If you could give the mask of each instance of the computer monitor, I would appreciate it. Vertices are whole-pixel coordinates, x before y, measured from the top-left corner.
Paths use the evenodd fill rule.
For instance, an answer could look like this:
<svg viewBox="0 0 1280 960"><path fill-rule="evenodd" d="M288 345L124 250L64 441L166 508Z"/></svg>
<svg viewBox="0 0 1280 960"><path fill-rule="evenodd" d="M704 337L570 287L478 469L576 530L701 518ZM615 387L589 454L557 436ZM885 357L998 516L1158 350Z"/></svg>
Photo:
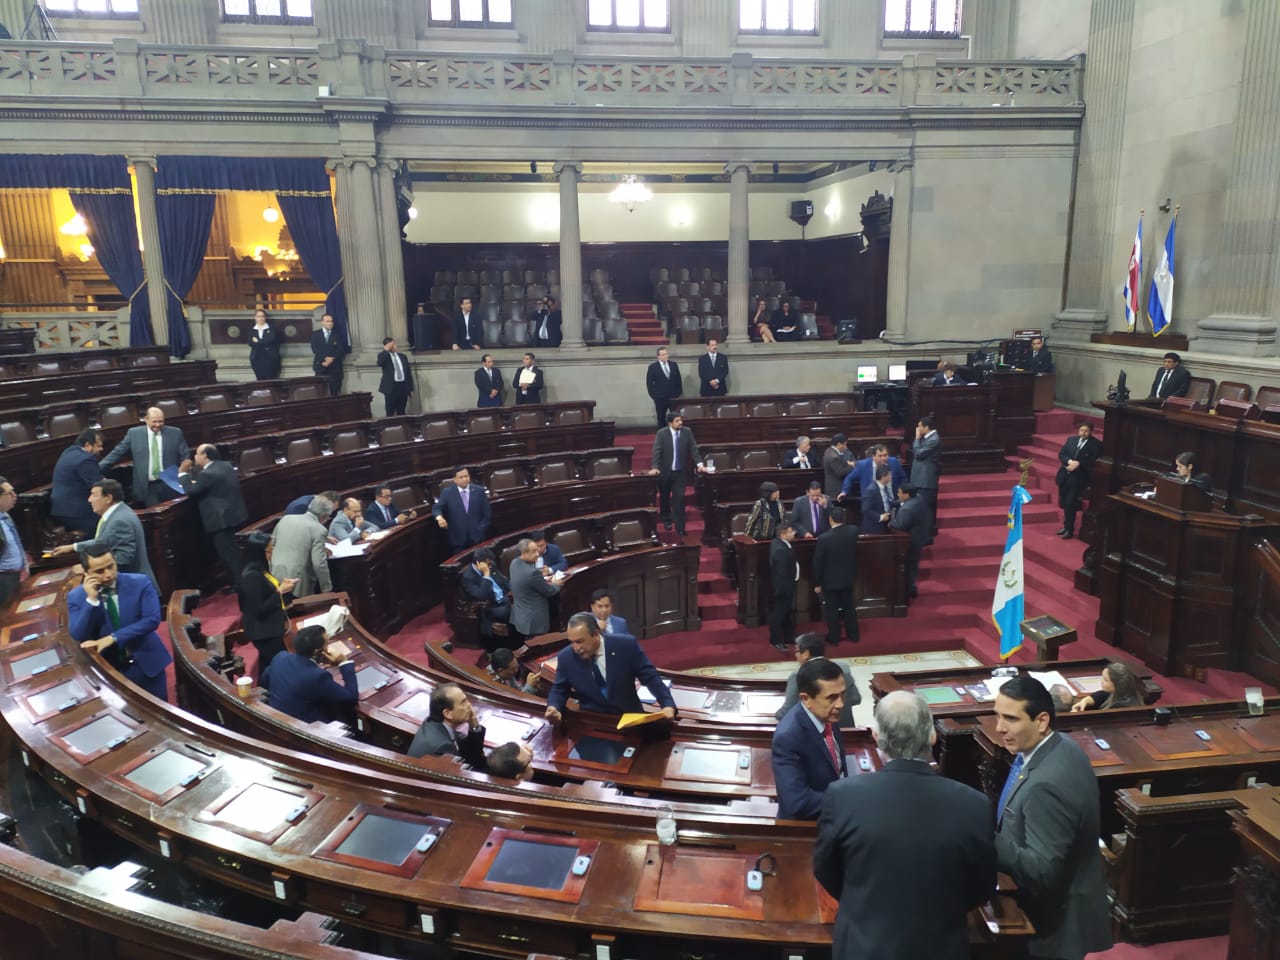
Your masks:
<svg viewBox="0 0 1280 960"><path fill-rule="evenodd" d="M907 366L904 362L897 364L890 364L888 367L888 382L905 382L907 379Z"/></svg>
<svg viewBox="0 0 1280 960"><path fill-rule="evenodd" d="M862 384L878 382L878 366L874 364L869 365L859 365L857 368L857 383Z"/></svg>

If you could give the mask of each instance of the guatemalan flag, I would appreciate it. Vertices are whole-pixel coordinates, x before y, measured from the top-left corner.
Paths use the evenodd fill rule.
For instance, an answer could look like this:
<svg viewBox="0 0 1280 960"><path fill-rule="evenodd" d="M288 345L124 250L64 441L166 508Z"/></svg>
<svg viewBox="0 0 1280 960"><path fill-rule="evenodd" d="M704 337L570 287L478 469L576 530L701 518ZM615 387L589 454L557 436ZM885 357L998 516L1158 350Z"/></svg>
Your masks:
<svg viewBox="0 0 1280 960"><path fill-rule="evenodd" d="M1008 533L992 604L992 617L1000 636L1000 657L1006 660L1021 648L1023 639L1021 624L1024 618L1024 575L1022 506L1033 499L1023 485L1013 486L1011 504L1007 517Z"/></svg>
<svg viewBox="0 0 1280 960"><path fill-rule="evenodd" d="M1176 212L1168 230L1160 261L1152 280L1147 309L1152 328L1153 336L1158 336L1170 324L1172 315L1174 284L1174 254L1176 221L1177 217Z"/></svg>
<svg viewBox="0 0 1280 960"><path fill-rule="evenodd" d="M1139 289L1142 272L1142 230L1143 218L1140 214L1134 242L1128 264L1128 270L1123 292L1125 315L1128 331L1134 332L1139 313Z"/></svg>

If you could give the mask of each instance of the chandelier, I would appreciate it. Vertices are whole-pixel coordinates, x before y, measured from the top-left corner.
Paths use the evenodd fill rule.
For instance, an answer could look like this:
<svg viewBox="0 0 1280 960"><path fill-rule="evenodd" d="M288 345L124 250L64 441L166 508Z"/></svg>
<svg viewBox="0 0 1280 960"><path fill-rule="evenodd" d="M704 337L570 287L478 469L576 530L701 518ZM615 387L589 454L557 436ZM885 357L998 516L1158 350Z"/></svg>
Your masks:
<svg viewBox="0 0 1280 960"><path fill-rule="evenodd" d="M608 196L609 202L623 205L628 212L633 212L637 205L652 200L653 193L634 175L626 175Z"/></svg>

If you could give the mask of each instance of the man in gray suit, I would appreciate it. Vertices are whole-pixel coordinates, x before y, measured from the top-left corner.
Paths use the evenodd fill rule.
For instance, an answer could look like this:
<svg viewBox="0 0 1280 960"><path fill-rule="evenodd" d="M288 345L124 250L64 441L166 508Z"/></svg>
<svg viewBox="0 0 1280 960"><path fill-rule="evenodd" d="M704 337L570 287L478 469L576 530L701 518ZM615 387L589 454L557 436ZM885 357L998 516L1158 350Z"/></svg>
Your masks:
<svg viewBox="0 0 1280 960"><path fill-rule="evenodd" d="M825 659L826 644L818 633L808 632L795 637L795 659L798 666L814 659ZM861 698L852 675L847 664L836 661L844 672L846 687L844 702L836 724L842 728L854 726L852 707L861 703ZM786 683L784 704L775 712L775 719L780 721L799 700L798 677L799 669L790 674Z"/></svg>
<svg viewBox="0 0 1280 960"><path fill-rule="evenodd" d="M180 494L158 477L166 468L176 467L191 456L188 446L179 428L165 426L165 414L158 408L152 407L147 410L143 425L130 428L121 441L99 464L104 473L112 466L128 456L132 462L131 498L148 507L176 497Z"/></svg>
<svg viewBox="0 0 1280 960"><path fill-rule="evenodd" d="M71 544L59 546L53 552L57 555L78 551L89 551L101 546L111 551L120 572L145 574L155 584L155 577L148 558L143 527L135 512L123 500L123 488L118 481L103 478L91 487L88 502L99 519L94 534L91 538Z"/></svg>
<svg viewBox="0 0 1280 960"><path fill-rule="evenodd" d="M369 535L378 531L378 526L364 520L362 503L357 498L347 498L343 500L341 510L335 513L329 527L328 535L335 542L346 540L353 544L367 540Z"/></svg>
<svg viewBox="0 0 1280 960"><path fill-rule="evenodd" d="M428 715L415 734L408 750L408 756L416 758L431 756L458 756L470 769L486 772L486 760L484 752L485 728L478 722L475 710L465 693L456 683L444 683L435 688L430 697ZM464 726L467 732L460 732Z"/></svg>
<svg viewBox="0 0 1280 960"><path fill-rule="evenodd" d="M912 448L913 456L909 481L916 487L917 493L927 506L933 519L931 532L936 532L937 505L939 478L939 458L941 439L935 427L935 422L932 414L919 419Z"/></svg>
<svg viewBox="0 0 1280 960"><path fill-rule="evenodd" d="M1098 784L1089 759L1075 741L1052 730L1056 707L1042 683L1024 674L1005 681L995 700L997 731L1006 749L1015 756L997 807L996 850L999 870L1008 873L1018 886L1016 900L1038 931L1026 946L1028 957L1073 960L1112 947L1105 875L1098 849L1099 825Z"/></svg>
<svg viewBox="0 0 1280 960"><path fill-rule="evenodd" d="M548 578L537 568L538 548L535 541L526 538L520 540L517 546L518 556L512 561L508 576L512 587L512 609L510 625L524 638L546 633L551 629L549 598L559 594L560 586Z"/></svg>
<svg viewBox="0 0 1280 960"><path fill-rule="evenodd" d="M322 497L314 497L304 514L283 516L277 523L272 535L271 573L278 581L296 577L297 583L293 591L294 597L302 597L318 592L331 592L333 585L327 561L325 525L334 509L334 503Z"/></svg>

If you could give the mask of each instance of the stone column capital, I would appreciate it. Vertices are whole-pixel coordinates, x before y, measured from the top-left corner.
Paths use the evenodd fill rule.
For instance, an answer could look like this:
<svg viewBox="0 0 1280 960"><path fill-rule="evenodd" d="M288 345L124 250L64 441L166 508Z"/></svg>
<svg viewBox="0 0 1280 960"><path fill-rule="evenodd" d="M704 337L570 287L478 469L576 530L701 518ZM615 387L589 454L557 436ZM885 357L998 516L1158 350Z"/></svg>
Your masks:
<svg viewBox="0 0 1280 960"><path fill-rule="evenodd" d="M583 171L583 162L578 160L569 160L567 161L556 161L553 165L553 171L557 176L562 178L566 173L571 174L576 178L580 178Z"/></svg>
<svg viewBox="0 0 1280 960"><path fill-rule="evenodd" d="M724 166L724 170L732 177L739 171L743 171L749 176L753 165L750 161L742 160L735 160L727 162Z"/></svg>
<svg viewBox="0 0 1280 960"><path fill-rule="evenodd" d="M147 155L126 155L126 161L128 166L131 170L135 170L139 166L145 166L154 172L157 165L157 160L155 156Z"/></svg>
<svg viewBox="0 0 1280 960"><path fill-rule="evenodd" d="M330 158L326 163L326 169L330 171L345 169L349 171L362 164L371 170L375 169L378 165L378 160L371 156L342 156L344 157Z"/></svg>

